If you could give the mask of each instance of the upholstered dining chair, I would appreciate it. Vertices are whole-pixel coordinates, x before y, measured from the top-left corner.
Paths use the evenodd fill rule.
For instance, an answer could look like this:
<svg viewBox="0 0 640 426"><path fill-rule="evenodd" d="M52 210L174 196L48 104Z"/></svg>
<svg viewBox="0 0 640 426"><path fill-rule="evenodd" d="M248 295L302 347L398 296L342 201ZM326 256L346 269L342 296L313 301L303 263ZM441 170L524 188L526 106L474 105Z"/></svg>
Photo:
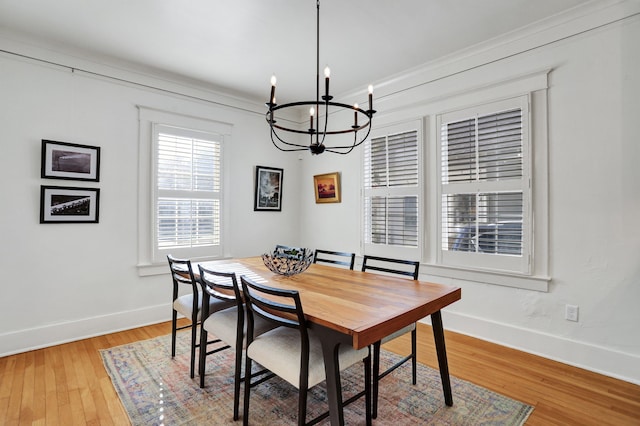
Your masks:
<svg viewBox="0 0 640 426"><path fill-rule="evenodd" d="M325 263L333 265L337 265L346 266L351 270L353 270L355 261L355 253L340 252L336 251L332 251L320 249L315 249L313 263Z"/></svg>
<svg viewBox="0 0 640 426"><path fill-rule="evenodd" d="M373 398L372 417L376 419L377 413L379 386L379 381L384 377L411 359L412 365L412 383L415 385L417 381L417 345L416 324L414 323L385 337L373 345ZM362 267L362 271L377 271L389 274L408 276L414 280L418 280L419 268L419 261L413 261L365 255L363 259ZM411 332L411 353L381 373L380 372L380 351L381 345L405 334Z"/></svg>
<svg viewBox="0 0 640 426"><path fill-rule="evenodd" d="M190 259L178 259L169 254L167 257L171 273L173 284L172 321L172 337L171 356L175 358L177 331L182 329L191 328L191 344L190 377L194 379L196 349L201 347L197 340L197 329L202 317L202 291L198 282L194 275ZM221 301L216 299L211 301L208 306L208 312L214 312L221 309L228 308L231 304L226 301ZM177 327L177 316L178 312L191 321L189 325ZM179 294L180 286L188 286L191 291L181 296ZM219 343L218 339L204 343Z"/></svg>
<svg viewBox="0 0 640 426"><path fill-rule="evenodd" d="M238 420L239 414L240 384L244 379L241 375L243 350L246 346L246 327L244 301L235 273L217 271L209 267L198 265L201 283L203 288L203 309L200 339L200 345L207 341L209 332L228 345L215 348L210 351L200 350L199 355L199 365L200 385L203 389L206 370L206 356L231 347L235 348L234 395L234 409L233 416L234 420ZM209 314L207 306L212 299L233 303L232 307L214 312ZM260 318L254 322L254 333L258 335L275 327L273 323Z"/></svg>
<svg viewBox="0 0 640 426"><path fill-rule="evenodd" d="M299 294L296 290L279 289L259 284L243 275L241 281L248 313L247 344L245 363L245 372L252 371L253 361L274 373L298 389L299 393L298 408L298 425L306 425L307 397L308 390L326 379L321 342L312 330L308 328ZM343 370L360 361L364 362L364 391L341 403L342 407L364 396L365 400L367 426L371 424L371 374L370 347L357 350L348 345L340 345L337 356L340 369ZM245 380L244 395L243 425L248 425L250 389L264 381L260 379L252 383L249 377ZM274 323L277 327L258 336L255 333L255 324L258 317ZM329 416L328 412L309 422L313 424Z"/></svg>

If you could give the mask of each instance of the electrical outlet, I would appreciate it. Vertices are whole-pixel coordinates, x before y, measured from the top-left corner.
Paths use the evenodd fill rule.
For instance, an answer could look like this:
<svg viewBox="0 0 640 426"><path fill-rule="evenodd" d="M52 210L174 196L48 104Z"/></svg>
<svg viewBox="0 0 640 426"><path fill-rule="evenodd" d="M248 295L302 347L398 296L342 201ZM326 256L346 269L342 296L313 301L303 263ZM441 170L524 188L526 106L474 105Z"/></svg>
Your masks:
<svg viewBox="0 0 640 426"><path fill-rule="evenodd" d="M576 321L577 323L578 319L579 307L575 305L571 305L567 304L565 307L565 319L569 321Z"/></svg>

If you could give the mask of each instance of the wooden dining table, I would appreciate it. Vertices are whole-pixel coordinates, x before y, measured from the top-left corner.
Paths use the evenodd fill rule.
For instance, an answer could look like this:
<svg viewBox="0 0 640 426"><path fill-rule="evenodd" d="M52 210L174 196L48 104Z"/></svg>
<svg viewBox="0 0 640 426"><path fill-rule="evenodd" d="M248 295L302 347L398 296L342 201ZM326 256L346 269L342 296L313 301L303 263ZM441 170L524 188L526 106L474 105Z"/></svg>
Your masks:
<svg viewBox="0 0 640 426"><path fill-rule="evenodd" d="M291 276L284 276L271 272L264 264L260 256L208 262L202 264L218 270L232 271L278 288L295 290L299 292L304 312L310 326L321 339L325 366L327 393L331 425L344 425L344 416L340 404L342 400L338 354L338 345L347 344L357 349L364 348L399 330L428 316L431 318L440 373L446 405L451 406L453 402L449 374L441 313L441 309L461 299L461 288L367 272L356 271L313 263L305 272Z"/></svg>

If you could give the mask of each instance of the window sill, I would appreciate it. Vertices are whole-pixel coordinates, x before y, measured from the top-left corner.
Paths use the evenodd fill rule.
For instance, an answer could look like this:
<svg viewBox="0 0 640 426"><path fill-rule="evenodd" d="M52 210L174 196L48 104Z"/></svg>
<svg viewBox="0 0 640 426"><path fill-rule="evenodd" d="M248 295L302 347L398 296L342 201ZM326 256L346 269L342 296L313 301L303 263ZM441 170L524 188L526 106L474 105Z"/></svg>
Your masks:
<svg viewBox="0 0 640 426"><path fill-rule="evenodd" d="M137 266L138 272L138 276L144 277L145 276L149 276L160 275L169 273L169 268L167 262L162 264L138 264Z"/></svg>
<svg viewBox="0 0 640 426"><path fill-rule="evenodd" d="M423 263L421 266L421 275L426 275L451 279L456 279L474 282L492 284L515 288L545 292L549 292L549 285L551 278L547 276L535 276L523 275L493 271L465 269L432 264Z"/></svg>
<svg viewBox="0 0 640 426"><path fill-rule="evenodd" d="M169 273L169 269L167 261L162 263L155 263L139 264L137 265L138 275L142 277L147 276L151 276L167 274ZM200 257L196 258L191 258L192 263L209 261L225 259L225 257Z"/></svg>

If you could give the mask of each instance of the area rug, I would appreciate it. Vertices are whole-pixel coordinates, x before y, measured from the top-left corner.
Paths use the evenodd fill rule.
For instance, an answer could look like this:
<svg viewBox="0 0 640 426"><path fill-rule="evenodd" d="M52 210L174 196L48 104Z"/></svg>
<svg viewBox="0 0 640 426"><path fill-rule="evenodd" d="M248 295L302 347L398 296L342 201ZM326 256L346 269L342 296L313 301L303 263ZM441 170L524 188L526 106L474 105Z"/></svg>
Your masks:
<svg viewBox="0 0 640 426"><path fill-rule="evenodd" d="M170 356L170 335L133 343L100 351L106 369L133 425L222 425L241 424L233 421L233 372L234 350L225 350L207 357L205 388L200 389L197 375L193 380L189 376L189 332L179 333L175 359ZM383 425L522 425L532 411L532 407L457 378L451 377L454 404L451 408L445 405L439 371L418 363L417 385L411 385L411 368L407 364L381 380L378 417L373 423ZM297 425L297 389L276 377L252 389L249 419L251 425ZM363 389L362 363L341 372L344 399ZM311 390L308 397L308 420L328 410L324 386L320 384ZM365 425L364 401L360 400L344 408L345 425ZM389 365L399 357L384 350L381 359ZM320 424L329 424L328 419Z"/></svg>

